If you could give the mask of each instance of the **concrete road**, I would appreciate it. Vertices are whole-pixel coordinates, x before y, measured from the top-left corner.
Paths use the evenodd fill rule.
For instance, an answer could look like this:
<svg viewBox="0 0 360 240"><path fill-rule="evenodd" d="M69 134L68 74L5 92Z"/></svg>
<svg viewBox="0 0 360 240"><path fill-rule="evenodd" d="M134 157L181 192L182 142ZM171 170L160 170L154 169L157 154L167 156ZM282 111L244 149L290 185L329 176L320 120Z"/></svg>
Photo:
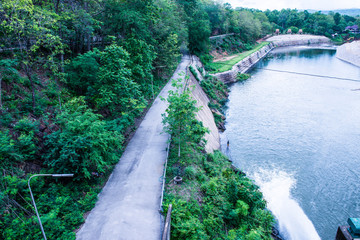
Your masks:
<svg viewBox="0 0 360 240"><path fill-rule="evenodd" d="M127 147L120 160L102 191L99 195L96 205L89 215L84 225L77 234L77 239L84 240L159 240L161 236L161 219L158 211L159 207L162 185L162 181L161 177L163 173L166 156L167 141L169 136L163 132L162 118L160 114L164 113L167 107L167 102L159 100L159 96L167 98L169 90L173 89L170 80L154 102ZM180 77L178 73L185 72L186 67L189 63L189 56L185 56L182 60L172 78L184 78L184 74Z"/></svg>

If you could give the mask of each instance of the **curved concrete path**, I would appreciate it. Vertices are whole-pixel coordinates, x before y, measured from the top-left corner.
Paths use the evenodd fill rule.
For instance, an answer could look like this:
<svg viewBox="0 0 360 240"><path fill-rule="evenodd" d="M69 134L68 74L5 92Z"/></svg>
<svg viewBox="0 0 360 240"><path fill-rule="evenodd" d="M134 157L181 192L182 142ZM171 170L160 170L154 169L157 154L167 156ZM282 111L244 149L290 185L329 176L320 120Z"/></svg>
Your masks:
<svg viewBox="0 0 360 240"><path fill-rule="evenodd" d="M161 177L163 173L164 165L166 158L166 151L168 134L162 133L163 127L161 114L164 113L167 107L167 102L160 100L159 96L167 98L169 90L173 89L170 80L154 102L127 147L120 160L102 191L99 195L96 205L89 215L84 225L77 234L77 239L82 240L159 240L161 236L161 222L160 215L158 211L159 208L162 185ZM172 78L184 78L184 74L180 76L182 72L185 73L186 66L189 64L189 56L185 56L182 60Z"/></svg>

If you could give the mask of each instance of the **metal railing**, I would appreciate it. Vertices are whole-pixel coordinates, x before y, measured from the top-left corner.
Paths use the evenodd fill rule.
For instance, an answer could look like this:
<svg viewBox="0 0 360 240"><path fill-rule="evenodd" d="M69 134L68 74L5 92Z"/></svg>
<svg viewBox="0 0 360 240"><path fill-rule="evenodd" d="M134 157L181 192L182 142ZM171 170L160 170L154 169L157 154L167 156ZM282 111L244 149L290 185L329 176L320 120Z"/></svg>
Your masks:
<svg viewBox="0 0 360 240"><path fill-rule="evenodd" d="M166 218L165 225L162 237L162 240L170 240L171 224L171 216L172 208L172 204L169 204L169 205Z"/></svg>
<svg viewBox="0 0 360 240"><path fill-rule="evenodd" d="M171 141L171 136L169 136L167 148L166 159L163 173L162 178L162 186L160 203L159 208L160 217L161 219L163 208L163 202L165 186L166 176L166 172L169 154ZM166 218L164 227L162 237L163 240L169 240L170 238L170 232L171 218L172 204L170 204L168 210L167 216ZM186 66L185 71L184 82L184 86L182 90L181 89L182 93L188 86L188 75L189 69L188 71L189 66L191 66L193 62L193 57L194 56L190 55L190 63Z"/></svg>
<svg viewBox="0 0 360 240"><path fill-rule="evenodd" d="M163 205L163 199L165 184L166 176L166 172L168 159L170 148L170 143L171 135L168 140L167 153L165 164L164 170L162 178L162 182L161 199L159 209L160 214L161 214Z"/></svg>

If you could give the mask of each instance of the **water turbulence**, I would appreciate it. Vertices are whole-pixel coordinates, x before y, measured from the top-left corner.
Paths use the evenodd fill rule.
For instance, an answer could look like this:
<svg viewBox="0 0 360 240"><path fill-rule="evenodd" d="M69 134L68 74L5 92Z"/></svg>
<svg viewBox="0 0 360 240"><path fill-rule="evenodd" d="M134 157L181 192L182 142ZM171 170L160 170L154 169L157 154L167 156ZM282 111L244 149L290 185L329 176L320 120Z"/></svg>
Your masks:
<svg viewBox="0 0 360 240"><path fill-rule="evenodd" d="M293 48L288 51L284 49L275 50L270 58L262 60L251 73L252 77L246 81L231 86L226 112L226 130L223 134L222 143L226 150L226 141L230 142L229 149L226 153L230 155L233 163L258 183L270 208L279 223L280 232L288 239L292 240L334 239L338 225L344 225L349 217L360 217L360 156L360 103L360 91L353 91L360 88L360 82L346 81L326 77L327 76L360 80L360 68L336 59L334 50ZM318 77L269 71L264 68L285 71L320 75L324 77Z"/></svg>
<svg viewBox="0 0 360 240"><path fill-rule="evenodd" d="M308 239L315 240L321 239L320 238L313 224L297 202L291 197L291 189L296 187L296 180L290 175L283 171L267 170L261 169L252 177L263 193L269 208L278 220L280 233L287 239L300 240Z"/></svg>

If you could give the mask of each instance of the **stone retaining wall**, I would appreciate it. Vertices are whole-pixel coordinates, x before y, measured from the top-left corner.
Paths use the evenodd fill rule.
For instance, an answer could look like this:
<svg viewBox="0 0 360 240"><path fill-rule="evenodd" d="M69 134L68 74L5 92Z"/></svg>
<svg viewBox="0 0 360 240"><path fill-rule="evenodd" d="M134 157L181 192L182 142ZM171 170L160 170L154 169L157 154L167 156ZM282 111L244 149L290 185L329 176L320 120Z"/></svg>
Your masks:
<svg viewBox="0 0 360 240"><path fill-rule="evenodd" d="M323 44L328 44L332 41L326 37L322 36L308 35L279 35L271 37L266 40L271 42L269 45L265 46L258 51L252 54L244 59L233 66L231 70L224 72L213 74L212 75L216 77L225 83L231 83L236 82L236 77L238 73L245 73L260 60L264 57L273 49L277 47L304 45Z"/></svg>
<svg viewBox="0 0 360 240"><path fill-rule="evenodd" d="M248 71L251 67L268 54L275 46L273 43L269 43L271 44L265 46L256 52L250 55L234 65L231 70L225 72L213 74L212 75L216 77L221 81L225 83L229 83L236 82L236 77L238 73L244 73Z"/></svg>

